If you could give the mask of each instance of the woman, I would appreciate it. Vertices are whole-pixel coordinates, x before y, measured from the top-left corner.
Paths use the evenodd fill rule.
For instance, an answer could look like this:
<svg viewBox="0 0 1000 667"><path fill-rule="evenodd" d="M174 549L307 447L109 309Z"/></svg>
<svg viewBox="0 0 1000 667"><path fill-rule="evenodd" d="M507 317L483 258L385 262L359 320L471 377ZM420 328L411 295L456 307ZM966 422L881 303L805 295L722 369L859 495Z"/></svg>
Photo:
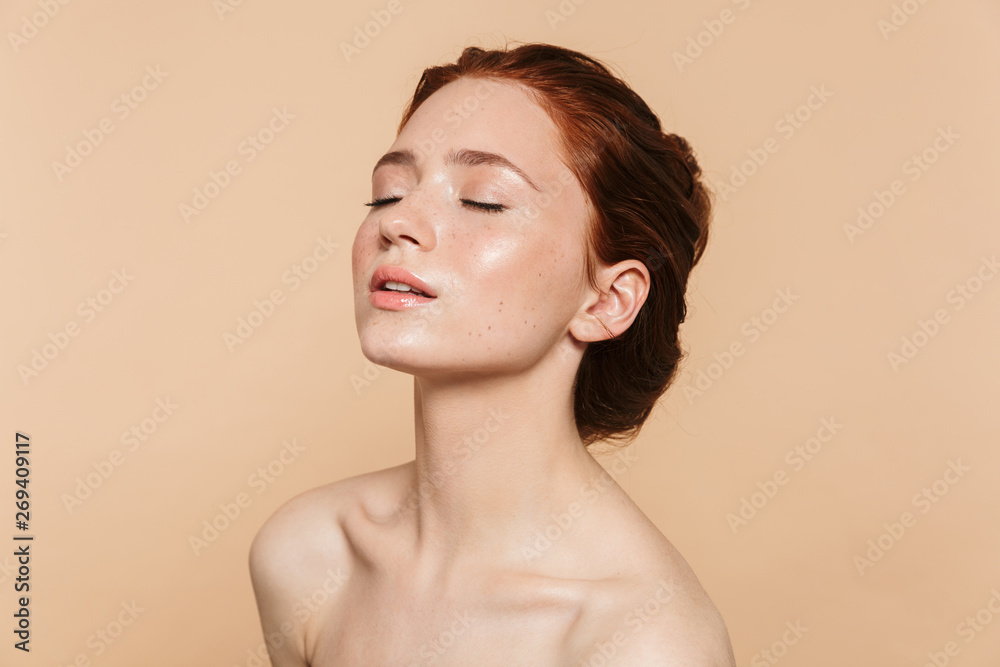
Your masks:
<svg viewBox="0 0 1000 667"><path fill-rule="evenodd" d="M631 441L676 372L686 279L704 249L710 206L697 163L683 138L662 132L658 118L632 90L596 60L549 44L529 44L510 50L466 49L456 63L425 70L389 151L374 166L370 211L357 232L352 254L357 325L363 352L372 362L414 375L415 461L306 491L279 508L260 530L250 550L250 570L269 651L275 667L354 665L735 665L724 621L681 555L594 459L587 448L603 440Z"/></svg>

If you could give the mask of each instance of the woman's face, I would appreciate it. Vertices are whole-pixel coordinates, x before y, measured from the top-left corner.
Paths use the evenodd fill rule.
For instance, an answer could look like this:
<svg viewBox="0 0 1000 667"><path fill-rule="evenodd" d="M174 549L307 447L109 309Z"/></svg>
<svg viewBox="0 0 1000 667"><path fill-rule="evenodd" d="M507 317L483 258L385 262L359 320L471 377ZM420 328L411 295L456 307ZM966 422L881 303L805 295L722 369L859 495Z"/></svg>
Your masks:
<svg viewBox="0 0 1000 667"><path fill-rule="evenodd" d="M525 369L545 355L574 344L566 332L586 297L585 234L589 211L583 189L559 158L558 131L551 119L522 89L512 84L464 78L442 87L419 107L372 173L372 200L387 200L371 208L357 232L352 253L356 322L364 355L375 363L417 375L462 372L493 372ZM401 268L422 281L433 298L404 296L369 289L375 270L384 265Z"/></svg>

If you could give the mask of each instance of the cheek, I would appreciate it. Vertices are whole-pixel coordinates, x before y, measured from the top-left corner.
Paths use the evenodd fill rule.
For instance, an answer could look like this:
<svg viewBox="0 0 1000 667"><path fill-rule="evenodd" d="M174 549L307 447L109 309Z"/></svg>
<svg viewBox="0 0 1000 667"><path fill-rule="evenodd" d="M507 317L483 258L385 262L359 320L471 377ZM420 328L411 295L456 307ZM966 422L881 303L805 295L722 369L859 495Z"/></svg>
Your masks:
<svg viewBox="0 0 1000 667"><path fill-rule="evenodd" d="M373 234L374 228L374 224L365 221L359 228L355 236L352 248L352 269L354 273L355 279L359 278L358 272L362 271L366 268L370 258L375 251Z"/></svg>
<svg viewBox="0 0 1000 667"><path fill-rule="evenodd" d="M477 253L471 254L466 275L475 275L476 279L469 282L470 287L479 286L481 296L490 295L480 302L487 318L502 328L533 329L542 322L554 319L564 319L575 306L582 269L579 264L582 259L573 252L565 240L547 237L531 239L521 235L492 240Z"/></svg>
<svg viewBox="0 0 1000 667"><path fill-rule="evenodd" d="M522 240L515 237L493 237L488 239L481 239L477 242L478 247L474 253L468 253L472 260L470 268L484 276L502 280L520 269L525 262L526 249Z"/></svg>

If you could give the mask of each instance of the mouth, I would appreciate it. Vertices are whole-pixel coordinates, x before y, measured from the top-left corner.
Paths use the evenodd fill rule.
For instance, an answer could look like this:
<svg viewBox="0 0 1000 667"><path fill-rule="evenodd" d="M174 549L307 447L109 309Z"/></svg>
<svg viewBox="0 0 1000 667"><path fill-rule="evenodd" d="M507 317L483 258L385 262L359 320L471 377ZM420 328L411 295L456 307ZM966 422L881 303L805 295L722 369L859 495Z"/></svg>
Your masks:
<svg viewBox="0 0 1000 667"><path fill-rule="evenodd" d="M397 266L383 265L376 269L370 282L370 292L386 292L423 297L429 299L436 298L436 295L430 286L410 272Z"/></svg>
<svg viewBox="0 0 1000 667"><path fill-rule="evenodd" d="M420 296L434 298L427 294L403 282L391 281L386 281L378 291L394 292L401 293L410 293Z"/></svg>

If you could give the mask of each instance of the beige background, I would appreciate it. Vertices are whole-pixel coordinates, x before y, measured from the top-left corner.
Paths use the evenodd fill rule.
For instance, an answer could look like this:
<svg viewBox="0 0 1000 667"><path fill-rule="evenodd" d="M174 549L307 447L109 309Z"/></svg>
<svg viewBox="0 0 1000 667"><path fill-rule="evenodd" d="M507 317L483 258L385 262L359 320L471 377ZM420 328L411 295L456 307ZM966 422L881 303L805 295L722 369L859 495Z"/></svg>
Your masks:
<svg viewBox="0 0 1000 667"><path fill-rule="evenodd" d="M768 159L718 204L712 242L691 283L685 370L634 444L637 462L619 481L689 560L727 619L739 663L799 665L922 665L954 641L948 665L995 665L1000 651L1000 620L986 605L1000 586L1000 475L996 420L1000 284L983 260L999 253L1000 7L994 1L803 3L786 0L726 2L407 2L349 62L341 50L387 3L243 2L222 13L211 0L69 2L48 19L38 1L11 0L0 5L2 96L0 115L0 276L3 287L0 490L5 555L13 551L14 432L28 432L32 441L32 652L13 651L13 557L1 557L2 665L201 666L251 665L262 640L245 560L251 538L277 505L312 486L405 461L412 455L411 378L366 364L356 341L349 250L370 193L370 167L393 140L395 125L423 67L453 59L466 44L499 45L506 38L563 44L612 62L673 130L689 138L713 184L728 181L754 153ZM231 352L224 336L276 289L283 302ZM180 211L231 160L240 171L187 223ZM189 540L239 497L250 503L197 555ZM816 435L825 417L843 425L804 466L785 455ZM849 239L848 226L898 179L894 201L874 223ZM913 518L877 563L855 563L905 511ZM274 108L292 115L255 159L239 146L271 123ZM102 126L113 128L68 174L52 166ZM132 601L142 610L110 645L98 639ZM744 498L761 506L746 525L730 525ZM944 478L950 461L968 470L938 483L934 504L917 495ZM922 344L911 360L892 366L905 337ZM66 501L88 477L98 488L69 508ZM325 261L311 260L320 238L339 246ZM932 337L916 333L940 309L944 320ZM37 375L21 375L36 353L51 356ZM768 312L780 289L795 299L782 313ZM282 279L298 264L312 271L306 281ZM911 157L926 152L935 163L914 172ZM273 463L292 439L303 451ZM979 632L960 625L981 610ZM146 440L121 440L135 426ZM805 118L792 133L783 117ZM954 289L980 289L968 301ZM157 399L177 405L167 417ZM272 465L269 483L255 472Z"/></svg>

